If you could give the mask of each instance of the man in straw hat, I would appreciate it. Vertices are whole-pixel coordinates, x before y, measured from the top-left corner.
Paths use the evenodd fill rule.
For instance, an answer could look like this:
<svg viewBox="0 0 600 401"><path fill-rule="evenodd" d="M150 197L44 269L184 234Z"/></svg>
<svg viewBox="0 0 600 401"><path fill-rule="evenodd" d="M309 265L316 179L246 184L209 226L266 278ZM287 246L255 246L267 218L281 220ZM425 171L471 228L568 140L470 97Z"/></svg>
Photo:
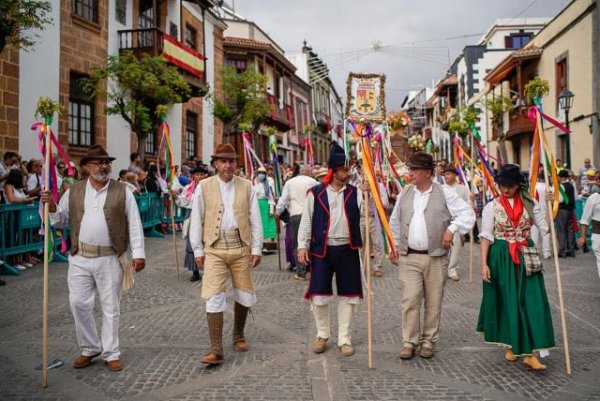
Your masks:
<svg viewBox="0 0 600 401"><path fill-rule="evenodd" d="M49 203L50 223L58 228L71 227L68 277L69 299L81 354L74 362L74 368L83 368L91 364L94 358L101 356L110 371L119 371L123 369L120 353L118 336L121 292L133 284L133 270L138 272L145 268L144 235L138 208L132 193L125 185L110 178L112 158L101 145L92 145L79 163L89 171L89 179L72 184L56 206L49 191L45 189L41 198L41 203ZM95 293L97 288L103 315L101 337L98 336L94 316ZM132 266L127 260L128 247L132 249Z"/></svg>
<svg viewBox="0 0 600 401"><path fill-rule="evenodd" d="M206 314L211 345L210 350L202 359L202 363L213 365L223 363L223 314L227 307L226 294L227 279L231 276L235 301L234 310L233 343L235 351L244 352L248 350L248 344L244 336L244 331L248 310L257 302L250 270L261 262L263 236L261 220L256 193L252 189L251 182L235 175L237 155L232 145L227 143L218 145L211 160L218 174L200 181L194 196L190 228L190 240L198 267L204 271L201 296L206 300Z"/></svg>
<svg viewBox="0 0 600 401"><path fill-rule="evenodd" d="M350 176L349 168L346 164L345 152L340 146L334 143L331 148L328 163L329 170L324 182L311 188L302 215L298 237L298 263L305 264L311 263L311 279L304 298L310 300L317 327L317 338L313 344L313 352L318 353L325 352L330 334L330 306L333 296L332 280L335 273L338 299L338 347L343 356L352 356L354 352L351 341L351 325L356 307L363 295L362 288L359 251L362 247L361 224L361 215L362 195L360 190L348 183Z"/></svg>
<svg viewBox="0 0 600 401"><path fill-rule="evenodd" d="M455 167L449 164L443 168L442 172L444 179L444 187L454 192L463 200L471 205L470 196L471 194L467 186L458 182L458 173ZM459 281L460 279L457 270L460 266L460 254L463 243L462 237L457 231L454 234L453 243L450 252L448 270L448 277L453 281Z"/></svg>
<svg viewBox="0 0 600 401"><path fill-rule="evenodd" d="M474 210L454 192L433 181L434 170L436 166L431 155L424 152L415 152L407 163L412 184L403 187L390 218L390 225L399 255L391 258L392 263L400 266L400 278L403 289L402 303L402 324L403 346L399 356L403 359L410 359L414 356L416 348L420 345L420 357L429 358L433 356L433 349L438 339L444 286L447 280L448 258L447 254L452 245L455 232L466 234L472 227L475 221ZM422 331L420 321L420 311L423 300L425 308Z"/></svg>

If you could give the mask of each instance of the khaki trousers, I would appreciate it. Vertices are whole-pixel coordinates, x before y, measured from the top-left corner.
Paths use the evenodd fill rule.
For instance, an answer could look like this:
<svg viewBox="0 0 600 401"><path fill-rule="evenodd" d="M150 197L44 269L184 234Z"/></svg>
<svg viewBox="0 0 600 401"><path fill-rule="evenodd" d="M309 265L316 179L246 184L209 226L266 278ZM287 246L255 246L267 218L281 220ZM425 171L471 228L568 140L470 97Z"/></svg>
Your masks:
<svg viewBox="0 0 600 401"><path fill-rule="evenodd" d="M403 291L402 298L402 331L404 344L415 348L420 345L433 348L438 338L444 287L447 280L448 266L448 256L431 257L425 254L412 254L400 257L400 280ZM420 312L424 299L424 315L422 332L420 322Z"/></svg>
<svg viewBox="0 0 600 401"><path fill-rule="evenodd" d="M233 288L249 293L254 293L254 287L251 275L251 255L249 247L243 246L244 247L229 249L221 249L209 248L205 249L205 263L201 296L204 299L208 299L218 293L225 293L227 280L231 277Z"/></svg>

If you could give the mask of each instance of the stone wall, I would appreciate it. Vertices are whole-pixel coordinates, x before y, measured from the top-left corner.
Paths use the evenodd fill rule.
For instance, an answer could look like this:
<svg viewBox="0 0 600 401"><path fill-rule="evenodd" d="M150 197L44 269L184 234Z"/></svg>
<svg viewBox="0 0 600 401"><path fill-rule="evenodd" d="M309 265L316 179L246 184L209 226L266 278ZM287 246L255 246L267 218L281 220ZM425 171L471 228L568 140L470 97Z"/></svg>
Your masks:
<svg viewBox="0 0 600 401"><path fill-rule="evenodd" d="M14 49L5 48L0 55L0 153L7 151L13 151L18 152L19 134L19 117L18 113L19 99L19 51Z"/></svg>

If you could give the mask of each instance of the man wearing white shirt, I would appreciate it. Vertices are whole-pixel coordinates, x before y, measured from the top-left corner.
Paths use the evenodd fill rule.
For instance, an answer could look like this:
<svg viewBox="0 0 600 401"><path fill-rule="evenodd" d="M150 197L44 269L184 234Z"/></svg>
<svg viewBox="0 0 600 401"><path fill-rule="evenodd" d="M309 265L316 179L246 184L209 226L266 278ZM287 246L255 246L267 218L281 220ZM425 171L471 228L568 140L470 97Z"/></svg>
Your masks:
<svg viewBox="0 0 600 401"><path fill-rule="evenodd" d="M400 278L403 290L402 301L402 324L403 346L399 356L403 359L410 359L414 356L416 348L420 345L420 356L424 358L432 358L433 349L438 339L444 286L447 279L448 259L447 254L452 245L454 233L465 234L471 229L475 221L475 214L472 208L454 192L444 188L432 180L435 167L432 156L424 152L418 152L412 155L408 163L411 184L406 186L399 195L390 219L390 225L399 255L391 258L392 263L400 266ZM420 311L423 300L425 308L422 331L420 323Z"/></svg>
<svg viewBox="0 0 600 401"><path fill-rule="evenodd" d="M298 233L303 210L308 196L308 190L319 183L310 176L312 168L306 164L300 167L300 174L286 182L276 206L276 213L279 217L287 207L290 216L289 225L291 233L293 256L292 254L293 261L289 270L296 268L296 273L295 278L298 280L304 280L306 275L306 266L297 262L298 238Z"/></svg>
<svg viewBox="0 0 600 401"><path fill-rule="evenodd" d="M471 194L467 186L459 183L457 179L458 178L458 174L455 168L451 165L447 165L442 172L445 181L444 188L454 191L461 199L470 204L470 196ZM460 253L463 243L462 237L457 231L454 234L453 243L450 252L448 270L448 277L455 282L460 280L457 270L460 266Z"/></svg>
<svg viewBox="0 0 600 401"><path fill-rule="evenodd" d="M223 363L223 314L227 307L226 294L227 279L231 276L235 300L234 311L233 341L234 349L239 352L248 351L248 345L244 335L244 331L248 309L256 304L256 297L250 269L256 267L261 261L263 240L261 220L256 192L252 190L251 182L234 175L235 171L237 155L232 145L227 143L218 145L212 159L217 175L200 181L194 195L190 227L190 241L198 267L204 271L201 296L206 300L206 314L211 345L209 353L202 358L201 362L210 365Z"/></svg>
<svg viewBox="0 0 600 401"><path fill-rule="evenodd" d="M591 221L592 229L592 248L594 252L599 276L600 276L600 193L594 193L588 197L587 201L586 201L580 222L581 227L580 228L581 235L578 241L579 248L583 248L587 240L587 229ZM595 181L597 185L600 185L600 175L595 175Z"/></svg>
<svg viewBox="0 0 600 401"><path fill-rule="evenodd" d="M86 167L90 174L88 179L72 185L56 206L48 189L43 192L40 202L49 204L51 224L58 228L71 227L71 244L68 275L69 299L74 319L81 354L74 362L74 368L83 368L91 364L93 359L101 355L109 370L118 371L124 368L120 359L119 340L118 336L121 292L133 285L133 270L140 271L145 267L145 259L143 229L138 209L134 198L124 185L109 178L111 171L111 162L115 159L108 155L101 145L94 145L89 148L85 157L81 159L81 165ZM94 316L95 292L97 288L103 315L101 338L98 337ZM133 260L132 266L125 260L130 246Z"/></svg>

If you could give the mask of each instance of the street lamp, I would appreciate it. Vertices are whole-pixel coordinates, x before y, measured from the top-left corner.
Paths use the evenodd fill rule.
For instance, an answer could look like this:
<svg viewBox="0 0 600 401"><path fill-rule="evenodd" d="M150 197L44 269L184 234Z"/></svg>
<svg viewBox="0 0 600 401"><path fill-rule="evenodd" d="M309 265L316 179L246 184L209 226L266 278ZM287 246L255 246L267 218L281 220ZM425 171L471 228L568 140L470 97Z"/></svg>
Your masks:
<svg viewBox="0 0 600 401"><path fill-rule="evenodd" d="M569 118L569 110L572 108L574 95L572 92L565 88L561 93L558 98L560 108L565 112L565 124L568 132L566 140L566 157L565 157L568 168L572 168L571 159L570 139Z"/></svg>

